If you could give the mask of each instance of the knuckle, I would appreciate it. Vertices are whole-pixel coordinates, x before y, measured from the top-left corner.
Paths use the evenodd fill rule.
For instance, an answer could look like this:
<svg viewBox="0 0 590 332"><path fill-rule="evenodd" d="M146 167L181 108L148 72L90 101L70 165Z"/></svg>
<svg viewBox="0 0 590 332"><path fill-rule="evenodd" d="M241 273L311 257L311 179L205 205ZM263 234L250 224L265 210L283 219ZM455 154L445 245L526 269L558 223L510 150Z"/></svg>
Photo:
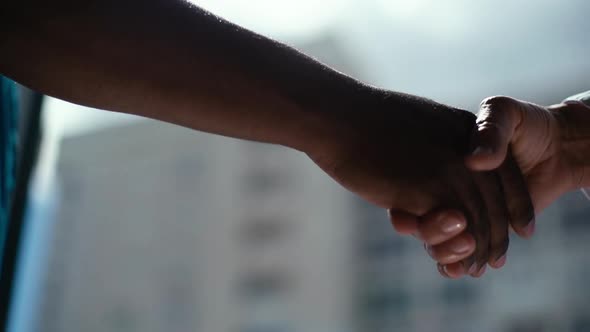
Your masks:
<svg viewBox="0 0 590 332"><path fill-rule="evenodd" d="M477 120L476 124L479 131L485 131L489 133L494 132L501 133L504 129L502 125L494 121L495 120L490 117L486 116Z"/></svg>
<svg viewBox="0 0 590 332"><path fill-rule="evenodd" d="M518 101L510 97L504 96L495 96L484 99L480 104L480 114L491 115L510 112L509 113L514 112L519 104Z"/></svg>
<svg viewBox="0 0 590 332"><path fill-rule="evenodd" d="M491 126L495 125L497 129L501 131L509 129L502 126L515 126L522 121L522 103L515 99L505 96L493 96L485 99L480 103L480 110L477 119L477 123L480 128L483 126ZM494 124L487 123L491 121Z"/></svg>
<svg viewBox="0 0 590 332"><path fill-rule="evenodd" d="M497 95L495 96L488 97L484 99L483 99L479 106L482 108L491 107L495 108L497 107L501 109L507 108L505 107L514 105L515 101L514 99L506 96L501 95Z"/></svg>

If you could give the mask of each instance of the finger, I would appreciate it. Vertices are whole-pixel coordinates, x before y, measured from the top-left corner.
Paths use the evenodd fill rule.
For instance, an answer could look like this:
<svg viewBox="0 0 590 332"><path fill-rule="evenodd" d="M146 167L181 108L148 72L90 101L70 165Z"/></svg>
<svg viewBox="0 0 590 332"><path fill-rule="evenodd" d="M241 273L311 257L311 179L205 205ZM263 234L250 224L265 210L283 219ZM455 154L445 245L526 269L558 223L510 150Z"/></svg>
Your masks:
<svg viewBox="0 0 590 332"><path fill-rule="evenodd" d="M439 263L443 265L458 262L472 255L475 250L475 242L472 236L467 233L463 233L441 244L432 246L425 244L425 248L430 256Z"/></svg>
<svg viewBox="0 0 590 332"><path fill-rule="evenodd" d="M490 224L489 258L487 262L492 264L503 257L508 249L509 239L508 234L509 216L505 198L503 194L498 173L494 171L475 173L475 180L481 193L487 212Z"/></svg>
<svg viewBox="0 0 590 332"><path fill-rule="evenodd" d="M437 210L429 213L419 218L418 233L423 241L430 245L436 245L442 243L451 239L462 232L466 226L465 216L459 210ZM472 262L467 261L465 262L456 262L445 265L438 264L440 269L445 269L445 276L454 279L459 278L463 275L468 274L468 270L471 266ZM475 241L471 235L467 233L473 240L475 246Z"/></svg>
<svg viewBox="0 0 590 332"><path fill-rule="evenodd" d="M433 246L426 243L424 243L424 248L430 257L438 262L446 265L451 264L459 264L464 274L472 273L477 270L474 263L464 264L465 259L471 256L475 250L475 240L472 235L466 232L464 232L459 235L438 245ZM467 254L457 255L456 250L463 250L461 249L455 249L449 248L452 246L456 248L462 245L468 246L466 247ZM468 244L458 243L456 242L463 242L463 237L467 238ZM459 240L456 238L462 238Z"/></svg>
<svg viewBox="0 0 590 332"><path fill-rule="evenodd" d="M456 263L444 265L437 263L437 268L439 272L440 275L444 277L450 279L456 279L460 278L464 275L461 264L460 263Z"/></svg>
<svg viewBox="0 0 590 332"><path fill-rule="evenodd" d="M486 265L483 265L478 271L471 274L471 276L475 278L479 278L483 276L486 270Z"/></svg>
<svg viewBox="0 0 590 332"><path fill-rule="evenodd" d="M459 263L453 263L445 265L442 266L442 270L444 271L448 278L453 279L458 279L467 274L468 274L465 268L461 262L457 262Z"/></svg>
<svg viewBox="0 0 590 332"><path fill-rule="evenodd" d="M520 168L509 149L505 160L498 170L499 178L508 209L508 214L510 219L509 223L514 231L521 237L528 238L533 235L535 226L535 215L534 208L527 186L526 182Z"/></svg>
<svg viewBox="0 0 590 332"><path fill-rule="evenodd" d="M405 235L410 235L417 234L418 230L418 218L415 216L406 212L398 210L389 209L388 214L391 222L395 230L399 233Z"/></svg>
<svg viewBox="0 0 590 332"><path fill-rule="evenodd" d="M495 269L499 269L503 267L505 265L507 257L505 253L502 257L494 262L489 264L490 266L491 267Z"/></svg>
<svg viewBox="0 0 590 332"><path fill-rule="evenodd" d="M486 207L481 193L475 181L476 173L469 173L468 177L459 182L460 186L457 193L459 199L463 204L465 216L467 217L467 233L472 235L475 240L476 246L473 254L462 261L463 268L470 273L475 271L488 262L489 252L490 230L490 223Z"/></svg>
<svg viewBox="0 0 590 332"><path fill-rule="evenodd" d="M471 141L472 150L471 153L465 160L468 167L473 170L490 170L495 169L501 165L506 156L508 147L516 128L521 121L520 102L514 99L506 97L492 97L484 100L481 104L476 123L476 128Z"/></svg>
<svg viewBox="0 0 590 332"><path fill-rule="evenodd" d="M426 243L430 245L436 245L451 239L462 232L466 228L467 224L465 218L461 212L457 210L436 210L428 213L418 219L418 233L420 238Z"/></svg>

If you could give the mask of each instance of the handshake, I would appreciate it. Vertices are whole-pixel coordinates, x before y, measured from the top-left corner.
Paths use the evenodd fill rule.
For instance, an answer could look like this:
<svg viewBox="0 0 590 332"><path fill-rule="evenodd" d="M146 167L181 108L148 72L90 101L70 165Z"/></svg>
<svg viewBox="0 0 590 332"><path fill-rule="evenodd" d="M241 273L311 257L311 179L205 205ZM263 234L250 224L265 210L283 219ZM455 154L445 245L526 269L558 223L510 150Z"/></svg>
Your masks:
<svg viewBox="0 0 590 332"><path fill-rule="evenodd" d="M510 228L521 237L531 237L535 227L534 216L565 192L590 185L586 169L590 163L590 109L579 101L544 107L506 97L493 97L484 101L477 117L471 113L425 99L370 87L330 68L284 45L230 23L184 1L155 0L141 2L141 12L136 10L136 2L95 1L93 6L71 5L69 1L47 7L12 1L5 11L10 19L0 20L1 43L0 73L44 93L82 105L157 119L197 130L238 138L284 145L305 152L314 162L339 183L368 201L388 210L395 228L402 234L411 234L426 244L426 250L438 263L440 274L454 278L464 275L481 276L487 264L497 269L505 264Z"/></svg>
<svg viewBox="0 0 590 332"><path fill-rule="evenodd" d="M488 266L499 269L505 265L510 229L525 239L533 235L536 215L564 193L590 185L590 177L585 174L590 161L590 108L579 101L569 101L556 105L545 107L507 97L492 97L482 101L477 118L470 113L416 97L381 91L375 101L345 108L333 122L337 124L330 136L337 139L316 146L308 155L326 172L345 187L378 206L388 209L392 224L399 234L412 235L424 243L426 251L437 263L438 270L443 277L458 278L464 275L480 277Z"/></svg>

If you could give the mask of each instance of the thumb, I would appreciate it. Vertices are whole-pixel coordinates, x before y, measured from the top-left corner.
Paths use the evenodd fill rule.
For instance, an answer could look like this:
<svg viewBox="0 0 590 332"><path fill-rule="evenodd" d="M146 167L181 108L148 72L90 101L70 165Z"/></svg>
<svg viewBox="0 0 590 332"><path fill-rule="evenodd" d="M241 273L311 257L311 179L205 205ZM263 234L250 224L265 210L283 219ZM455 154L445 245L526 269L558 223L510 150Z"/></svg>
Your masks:
<svg viewBox="0 0 590 332"><path fill-rule="evenodd" d="M520 102L512 98L500 96L485 99L480 106L474 131L470 144L472 148L470 153L466 158L466 164L468 168L477 171L492 170L497 168L502 164L506 157L507 151L516 129L521 120L520 109Z"/></svg>

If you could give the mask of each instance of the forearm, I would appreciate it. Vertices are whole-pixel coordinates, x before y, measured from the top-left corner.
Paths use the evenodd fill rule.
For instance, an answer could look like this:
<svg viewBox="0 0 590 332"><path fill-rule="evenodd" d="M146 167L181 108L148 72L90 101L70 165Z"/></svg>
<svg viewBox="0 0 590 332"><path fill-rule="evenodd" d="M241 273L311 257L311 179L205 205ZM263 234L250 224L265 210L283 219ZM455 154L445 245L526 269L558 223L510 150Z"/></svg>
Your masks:
<svg viewBox="0 0 590 332"><path fill-rule="evenodd" d="M326 126L335 115L330 113L340 104L345 105L363 98L371 89L348 77L332 70L286 46L245 30L179 0L151 0L97 1L58 1L52 2L30 1L29 8L37 8L38 13L2 18L3 24L0 41L0 73L49 95L87 106L149 117L204 131L235 137L282 144L305 150L311 138L320 139L330 131Z"/></svg>

